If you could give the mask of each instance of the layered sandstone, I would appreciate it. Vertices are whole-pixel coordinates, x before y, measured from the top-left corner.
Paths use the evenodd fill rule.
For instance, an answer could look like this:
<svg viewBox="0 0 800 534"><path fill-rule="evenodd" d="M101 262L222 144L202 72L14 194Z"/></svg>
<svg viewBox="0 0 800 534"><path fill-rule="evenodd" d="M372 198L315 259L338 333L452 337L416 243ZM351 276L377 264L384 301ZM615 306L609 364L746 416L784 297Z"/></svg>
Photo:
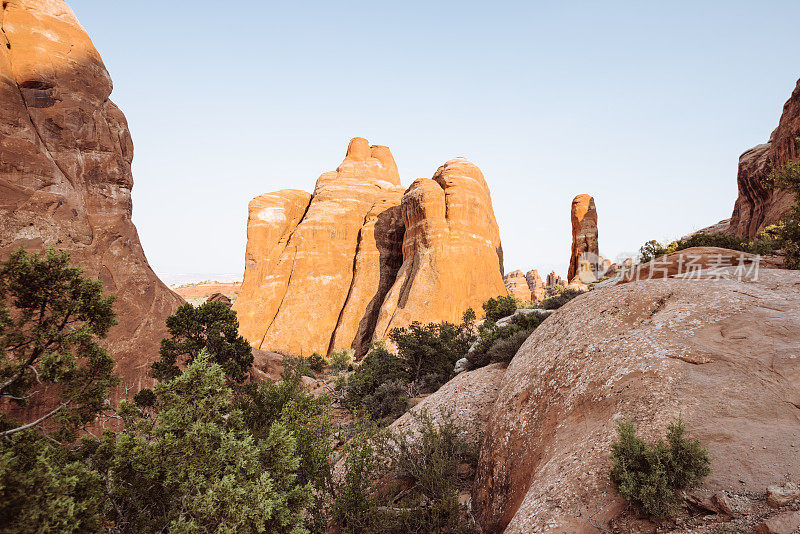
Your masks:
<svg viewBox="0 0 800 534"><path fill-rule="evenodd" d="M292 354L328 353L348 347L363 355L373 339L384 339L391 329L415 321L458 321L469 306L479 312L485 299L507 293L502 278L502 256L499 235L486 182L477 167L460 157L440 167L433 179L419 179L404 194L394 161L388 147L370 146L364 138L352 139L344 161L335 172L322 174L312 195L291 189L258 197L250 203L245 273L243 287L234 306L239 315L242 334L257 348Z"/></svg>
<svg viewBox="0 0 800 534"><path fill-rule="evenodd" d="M125 117L109 98L112 82L95 47L66 3L60 0L4 0L0 14L0 173L0 260L21 246L38 252L49 246L70 252L74 264L80 265L88 275L101 278L105 292L117 295L115 307L119 324L113 328L104 343L116 360L116 371L123 379L120 389L150 385L149 365L158 355L159 340L166 335L164 320L182 301L161 282L149 266L131 218L131 202L133 146Z"/></svg>
<svg viewBox="0 0 800 534"><path fill-rule="evenodd" d="M509 533L610 531L627 508L609 481L610 445L616 438L617 421L628 419L637 424L639 435L649 441L663 436L667 425L680 415L689 433L710 450L712 473L703 483L704 492L734 492L744 497L763 494L766 487L782 480L800 480L800 458L795 451L798 441L796 406L800 405L800 369L796 357L800 344L800 272L771 269L739 279L735 267L726 267L718 279L663 279L642 281L591 291L569 302L544 321L519 350L504 375L486 427L473 494L472 508L485 532Z"/></svg>
<svg viewBox="0 0 800 534"><path fill-rule="evenodd" d="M769 175L772 170L800 157L798 143L796 139L800 134L800 79L790 97L784 105L778 126L772 133L768 143L762 144L748 150L740 156L737 177L738 195L731 218L701 231L705 233L720 234L732 234L745 238L752 239L767 226L775 224L789 212L795 200L792 193L781 190L776 191L764 186L763 182Z"/></svg>
<svg viewBox="0 0 800 534"><path fill-rule="evenodd" d="M544 283L538 272L535 268L534 270L528 271L525 276L528 286L531 292L531 301L542 301L546 296L546 291Z"/></svg>
<svg viewBox="0 0 800 534"><path fill-rule="evenodd" d="M599 256L597 213L593 197L587 194L580 194L573 199L571 208L572 242L570 261L567 277L567 282L573 282L576 276L582 273L581 260L589 261L589 271L596 271L597 266L592 264Z"/></svg>
<svg viewBox="0 0 800 534"><path fill-rule="evenodd" d="M355 138L350 143L344 160L335 171L325 173L318 179L313 195L301 191L286 190L257 197L249 205L247 252L243 286L234 308L239 313L240 331L256 348L294 354L326 353L343 348L360 347L370 341L377 312L401 262L402 227L399 204L403 193L396 165L388 147L372 146L363 138Z"/></svg>
<svg viewBox="0 0 800 534"><path fill-rule="evenodd" d="M503 271L502 249L497 224L492 207L489 189L480 169L464 158L457 158L447 162L438 169L432 179L419 179L412 183L402 198L402 218L405 230L403 241L403 262L396 279L381 308L374 334L375 339L384 339L393 328L405 326L413 321L443 321L458 322L468 307L480 313L483 303L490 298L507 294L502 275Z"/></svg>
<svg viewBox="0 0 800 534"><path fill-rule="evenodd" d="M527 301L531 300L531 292L525 274L520 270L516 270L506 274L503 278L508 294L522 301Z"/></svg>

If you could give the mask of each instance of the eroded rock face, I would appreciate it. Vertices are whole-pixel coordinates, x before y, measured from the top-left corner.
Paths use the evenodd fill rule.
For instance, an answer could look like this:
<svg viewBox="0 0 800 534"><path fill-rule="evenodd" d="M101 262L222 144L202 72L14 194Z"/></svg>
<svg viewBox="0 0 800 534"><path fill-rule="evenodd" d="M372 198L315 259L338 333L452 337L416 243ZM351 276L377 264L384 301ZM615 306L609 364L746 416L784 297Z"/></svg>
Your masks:
<svg viewBox="0 0 800 534"><path fill-rule="evenodd" d="M287 190L260 196L250 202L248 222L248 239L243 287L233 308L239 313L240 331L256 348L301 355L353 347L358 351L370 341L378 311L401 263L402 224L400 217L400 200L403 193L394 160L388 148L381 146L371 146L364 138L355 138L350 143L344 160L335 171L320 175L313 196L301 191Z"/></svg>
<svg viewBox="0 0 800 534"><path fill-rule="evenodd" d="M81 266L88 275L101 278L105 292L117 294L115 309L119 321L104 343L116 360L116 370L123 378L120 391L127 387L134 391L153 382L148 376L150 362L158 357L158 344L166 332L164 321L182 301L157 278L147 261L131 218L131 202L133 146L124 114L108 99L112 89L112 82L96 49L67 4L59 0L6 0L0 11L0 200L0 257L5 260L13 250L22 247L39 252L49 246L70 252L73 262Z"/></svg>
<svg viewBox="0 0 800 534"><path fill-rule="evenodd" d="M508 367L487 426L473 492L473 507L485 532L594 532L591 521L605 527L626 508L609 481L610 445L616 438L617 420L627 419L637 423L639 435L649 441L663 436L669 422L681 415L690 436L698 438L710 452L713 471L702 486L712 492L726 489L763 494L764 488L778 480L800 478L800 457L793 451L797 441L797 406L800 402L800 365L796 364L800 343L800 272L772 269L760 271L758 279L735 280L731 266L722 280L662 279L636 282L597 290L579 296L552 314L526 341Z"/></svg>
<svg viewBox="0 0 800 534"><path fill-rule="evenodd" d="M515 270L505 275L503 279L509 295L523 301L527 301L531 300L531 292L525 274L520 270Z"/></svg>
<svg viewBox="0 0 800 534"><path fill-rule="evenodd" d="M544 283L536 269L535 269L527 272L525 276L528 286L531 292L531 301L542 301L546 296L546 291Z"/></svg>
<svg viewBox="0 0 800 534"><path fill-rule="evenodd" d="M255 198L250 204L244 285L233 308L239 313L241 332L256 348L292 354L329 353L334 350L353 348L358 356L364 353L373 339L385 339L391 329L414 321L458 321L468 306L480 312L482 303L490 297L507 294L503 284L500 240L488 188L479 169L461 157L440 167L433 179L419 179L404 194L392 155L386 147L369 145L365 138L353 138L344 161L335 172L322 174L312 195L291 189Z"/></svg>
<svg viewBox="0 0 800 534"><path fill-rule="evenodd" d="M768 143L759 145L745 152L740 156L737 180L739 194L726 230L712 228L710 233L732 233L740 237L753 238L767 226L777 223L791 208L794 203L794 195L785 191L774 191L764 187L761 182L767 178L771 170L799 157L797 138L800 133L800 79L789 100L785 103L778 127L772 132Z"/></svg>
<svg viewBox="0 0 800 534"><path fill-rule="evenodd" d="M599 258L597 212L593 197L587 194L582 194L575 197L572 203L571 210L572 234L572 246L567 279L570 283L579 274L581 259ZM596 270L596 266L591 269Z"/></svg>
<svg viewBox="0 0 800 534"><path fill-rule="evenodd" d="M503 266L501 245L488 187L480 169L464 158L457 158L447 162L438 169L432 179L417 179L402 197L402 214L405 231L403 242L403 262L396 279L380 310L374 337L383 340L394 327L405 326L415 320L422 322L437 321L459 322L468 306L480 314L484 302L490 298L508 294L502 279Z"/></svg>

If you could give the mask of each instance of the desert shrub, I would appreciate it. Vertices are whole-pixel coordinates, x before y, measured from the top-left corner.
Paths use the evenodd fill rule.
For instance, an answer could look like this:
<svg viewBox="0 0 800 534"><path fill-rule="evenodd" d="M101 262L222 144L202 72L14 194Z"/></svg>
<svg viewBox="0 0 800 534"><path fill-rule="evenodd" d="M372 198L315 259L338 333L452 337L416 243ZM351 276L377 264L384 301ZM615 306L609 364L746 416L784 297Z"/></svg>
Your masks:
<svg viewBox="0 0 800 534"><path fill-rule="evenodd" d="M780 167L773 169L764 185L772 189L784 189L792 192L795 196L795 203L791 210L774 230L777 242L777 246L783 249L785 256L785 267L791 269L800 269L800 161L790 161ZM795 140L800 142L800 137Z"/></svg>
<svg viewBox="0 0 800 534"><path fill-rule="evenodd" d="M160 350L160 359L152 363L152 376L159 380L167 380L177 377L181 372L181 367L194 361L204 348L209 354L211 361L221 366L230 381L240 383L244 381L253 362L252 347L238 332L239 325L236 312L221 302L207 302L199 307L195 307L188 303L180 306L175 313L167 318L166 323L170 336L162 340Z"/></svg>
<svg viewBox="0 0 800 534"><path fill-rule="evenodd" d="M494 322L504 317L512 315L519 307L519 301L512 296L508 295L491 298L482 305L485 315L486 322Z"/></svg>
<svg viewBox="0 0 800 534"><path fill-rule="evenodd" d="M668 253L667 248L655 240L650 240L640 247L639 256L639 260L642 264L648 262L658 257Z"/></svg>
<svg viewBox="0 0 800 534"><path fill-rule="evenodd" d="M567 288L557 295L548 298L543 301L541 305L542 309L554 310L561 307L574 298L582 294L582 292L578 290Z"/></svg>
<svg viewBox="0 0 800 534"><path fill-rule="evenodd" d="M708 451L702 447L698 440L686 439L683 422L679 419L668 426L665 443L662 439L653 444L646 443L636 436L635 425L631 422L620 422L618 426L618 441L612 444L612 469L609 476L623 498L637 511L652 517L664 517L674 513L679 501L676 492L696 486L711 472Z"/></svg>
<svg viewBox="0 0 800 534"><path fill-rule="evenodd" d="M325 521L324 512L331 475L330 468L330 457L332 453L332 438L334 431L331 419L331 401L327 396L315 397L308 393L300 384L301 375L291 368L287 368L282 375L282 381L275 383L267 381L251 382L238 389L233 407L241 413L246 428L256 440L267 439L272 426L278 422L295 440L295 454L298 460L296 483L302 486L310 485L313 489L312 495L313 503L308 509L312 530L320 530Z"/></svg>
<svg viewBox="0 0 800 534"><path fill-rule="evenodd" d="M415 382L425 375L436 375L437 387L445 382L451 375L455 362L465 354L469 347L469 341L464 334L465 325L457 326L447 322L422 324L415 321L407 327L393 329L388 336L395 343L398 349L398 356L404 364L408 381Z"/></svg>
<svg viewBox="0 0 800 534"><path fill-rule="evenodd" d="M0 531L11 533L57 532L74 533L94 533L107 532L103 515L105 498L105 484L100 474L90 469L67 448L58 446L35 430L28 430L0 439Z"/></svg>
<svg viewBox="0 0 800 534"><path fill-rule="evenodd" d="M310 369L315 373L323 373L324 369L326 363L324 357L318 353L314 351L307 359L307 363Z"/></svg>
<svg viewBox="0 0 800 534"><path fill-rule="evenodd" d="M382 532L378 512L378 505L372 487L385 471L385 462L379 453L381 447L375 428L362 421L354 431L354 435L348 442L343 452L344 458L341 477L337 477L332 487L333 496L330 509L331 519L340 532L357 534Z"/></svg>
<svg viewBox="0 0 800 534"><path fill-rule="evenodd" d="M500 362L508 363L516 354L519 349L532 332L532 330L518 330L506 338L496 340L486 352L486 356L491 363Z"/></svg>
<svg viewBox="0 0 800 534"><path fill-rule="evenodd" d="M407 385L404 381L395 379L383 383L372 393L364 397L362 403L362 407L365 415L368 415L372 419L381 423L390 423L405 413L408 407L408 396Z"/></svg>
<svg viewBox="0 0 800 534"><path fill-rule="evenodd" d="M330 365L335 371L340 372L347 370L349 368L352 361L352 352L345 349L341 349L343 350L335 351L331 354L330 361Z"/></svg>
<svg viewBox="0 0 800 534"><path fill-rule="evenodd" d="M387 382L392 381L408 382L406 369L403 361L394 354L388 351L383 344L376 344L355 369L348 379L345 389L345 405L353 411L360 410L365 397L374 393L378 387Z"/></svg>
<svg viewBox="0 0 800 534"><path fill-rule="evenodd" d="M154 389L157 410L153 418L122 416L126 426L120 434L106 432L101 440L85 439L81 449L87 463L103 477L106 495L106 519L119 532L299 532L305 523L303 512L311 502L311 486L298 484L297 441L281 421L274 421L258 440L248 431L242 412L232 406L232 392L222 368L204 349L177 378L158 383ZM132 403L122 402L119 409L123 413L139 410Z"/></svg>
<svg viewBox="0 0 800 534"><path fill-rule="evenodd" d="M307 358L299 357L285 356L281 362L284 369L293 375L296 375L300 377L305 376L315 378L316 376L315 372L311 369Z"/></svg>
<svg viewBox="0 0 800 534"><path fill-rule="evenodd" d="M411 486L399 500L395 500L397 512L383 521L387 532L465 532L469 530L463 508L458 501L459 490L470 482L468 474L466 480L462 479L463 473L473 473L476 466L478 455L477 440L470 440L465 437L469 432L459 424L452 413L444 413L437 422L425 411L414 413L416 431L411 430L392 433L384 444L384 455L390 458L388 468L392 475L410 481ZM460 469L466 464L470 469Z"/></svg>

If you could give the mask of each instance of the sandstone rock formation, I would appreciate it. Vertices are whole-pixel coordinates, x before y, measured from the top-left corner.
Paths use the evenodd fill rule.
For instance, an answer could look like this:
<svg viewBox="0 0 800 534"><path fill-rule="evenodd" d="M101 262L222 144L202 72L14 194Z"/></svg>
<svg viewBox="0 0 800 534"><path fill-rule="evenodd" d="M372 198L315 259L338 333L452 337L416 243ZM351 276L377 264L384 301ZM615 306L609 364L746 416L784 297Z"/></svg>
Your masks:
<svg viewBox="0 0 800 534"><path fill-rule="evenodd" d="M552 287L558 285L562 286L566 285L564 281L561 277L557 275L555 271L551 271L548 275L546 281L546 287Z"/></svg>
<svg viewBox="0 0 800 534"><path fill-rule="evenodd" d="M320 176L313 195L293 189L259 196L250 203L245 273L242 289L234 306L239 315L241 333L257 348L292 354L328 353L350 347L360 356L374 338L385 338L391 328L419 321L459 320L465 308L472 306L478 313L484 300L507 292L503 284L499 234L486 184L478 168L461 157L440 167L433 179L418 179L404 194L394 161L388 147L370 146L364 138L352 139L343 163L334 171Z"/></svg>
<svg viewBox="0 0 800 534"><path fill-rule="evenodd" d="M506 274L503 278L508 294L522 301L527 301L531 300L531 292L525 274L520 270L516 270Z"/></svg>
<svg viewBox="0 0 800 534"><path fill-rule="evenodd" d="M153 382L148 377L149 363L158 357L158 344L166 332L164 321L182 301L161 282L148 264L131 217L131 202L133 146L124 114L108 99L113 86L98 52L66 3L60 0L4 0L0 14L0 184L0 258L4 259L19 246L36 251L50 246L70 252L73 262L81 266L88 275L101 278L105 292L117 294L116 308L119 324L112 329L105 344L116 360L116 371L124 377L120 388L129 387L136 390Z"/></svg>
<svg viewBox="0 0 800 534"><path fill-rule="evenodd" d="M704 481L704 489L762 495L766 487L782 480L800 480L800 457L794 452L798 442L797 407L800 403L800 366L796 363L800 342L800 272L771 269L760 271L758 279L736 280L731 266L721 280L659 279L598 289L574 299L551 315L525 342L506 371L487 426L474 486L472 508L486 533L596 532L595 524L610 531L609 522L624 512L625 505L609 481L610 451L618 419L633 420L646 441L663 436L667 425L681 415L689 433L710 450L713 473Z"/></svg>
<svg viewBox="0 0 800 534"><path fill-rule="evenodd" d="M796 140L800 133L800 79L790 97L784 105L778 126L772 133L768 143L758 145L746 151L740 156L737 176L738 194L731 218L697 232L715 234L731 234L750 239L754 238L764 228L780 221L783 216L789 212L795 200L791 192L770 190L762 185L763 180L769 176L770 170L800 157L800 147Z"/></svg>
<svg viewBox="0 0 800 534"><path fill-rule="evenodd" d="M597 213L594 200L589 194L582 194L575 197L572 203L571 210L572 234L572 246L567 281L571 282L579 274L581 258L593 263L599 256ZM592 265L590 270L597 271L597 265Z"/></svg>
<svg viewBox="0 0 800 534"><path fill-rule="evenodd" d="M287 190L257 197L249 205L247 252L243 286L234 308L239 313L240 331L256 348L294 354L327 353L341 348L360 347L370 341L378 310L401 262L402 225L400 221L400 201L403 192L394 159L386 146L370 146L364 138L355 138L350 143L344 160L336 170L319 176L313 196L301 191Z"/></svg>
<svg viewBox="0 0 800 534"><path fill-rule="evenodd" d="M507 294L503 281L503 259L498 227L492 207L489 189L480 170L464 158L457 158L447 162L438 169L432 179L419 179L412 183L402 198L402 214L405 231L403 242L403 262L396 279L381 308L374 334L375 339L384 339L393 328L404 326L415 320L423 322L436 321L458 322L469 306L479 314L486 299Z"/></svg>
<svg viewBox="0 0 800 534"><path fill-rule="evenodd" d="M528 271L525 276L528 286L531 292L531 301L542 301L546 296L546 291L545 286L537 270Z"/></svg>

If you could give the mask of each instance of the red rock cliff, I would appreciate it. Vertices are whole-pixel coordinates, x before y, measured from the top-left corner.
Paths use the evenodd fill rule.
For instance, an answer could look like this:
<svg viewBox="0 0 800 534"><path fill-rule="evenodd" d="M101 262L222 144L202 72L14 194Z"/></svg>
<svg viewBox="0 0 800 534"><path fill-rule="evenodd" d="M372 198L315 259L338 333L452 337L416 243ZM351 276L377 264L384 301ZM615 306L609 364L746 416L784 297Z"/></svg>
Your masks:
<svg viewBox="0 0 800 534"><path fill-rule="evenodd" d="M147 261L131 218L131 202L133 146L124 115L109 99L113 84L95 47L66 3L59 0L4 0L0 14L0 191L0 258L6 259L12 251L22 247L38 251L50 246L70 252L74 263L82 266L87 274L101 279L106 292L117 294L116 309L119 321L105 343L117 361L117 372L123 376L121 388L131 387L134 391L152 382L147 376L150 362L158 356L158 344L165 332L164 320L182 301L157 278Z"/></svg>

